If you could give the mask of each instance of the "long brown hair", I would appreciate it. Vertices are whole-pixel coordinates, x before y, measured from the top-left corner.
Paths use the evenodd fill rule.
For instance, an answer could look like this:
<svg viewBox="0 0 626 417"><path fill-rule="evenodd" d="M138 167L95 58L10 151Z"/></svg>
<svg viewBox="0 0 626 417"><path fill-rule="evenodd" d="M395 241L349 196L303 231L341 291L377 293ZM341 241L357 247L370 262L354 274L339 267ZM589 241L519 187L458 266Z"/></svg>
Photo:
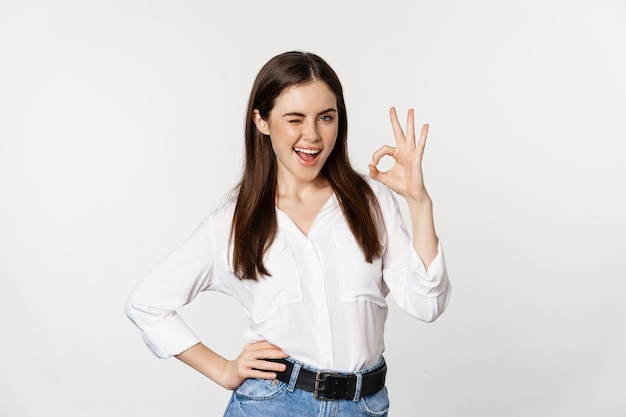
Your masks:
<svg viewBox="0 0 626 417"><path fill-rule="evenodd" d="M341 83L333 69L320 57L311 53L292 51L275 56L262 67L253 84L247 108L245 135L245 158L243 174L238 189L238 194L230 237L234 240L232 260L235 273L241 279L257 279L261 275L271 275L263 263L263 257L273 240L277 230L277 222L275 204L277 180L277 165L269 137L258 131L253 120L253 110L258 110L262 119L267 120L277 97L288 87L307 83L314 80L320 80L326 83L336 96L338 111L338 131L336 143L321 172L333 188L350 229L363 252L365 260L370 263L381 255L382 247L379 235L381 224L380 208L373 192L363 177L352 168L347 153L347 116Z"/></svg>

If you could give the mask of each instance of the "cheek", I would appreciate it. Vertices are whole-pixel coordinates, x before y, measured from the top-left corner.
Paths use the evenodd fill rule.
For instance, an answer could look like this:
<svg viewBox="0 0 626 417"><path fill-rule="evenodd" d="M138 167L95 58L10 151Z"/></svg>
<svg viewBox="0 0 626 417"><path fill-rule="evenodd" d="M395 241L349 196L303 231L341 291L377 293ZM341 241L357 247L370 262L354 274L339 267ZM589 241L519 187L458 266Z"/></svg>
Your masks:
<svg viewBox="0 0 626 417"><path fill-rule="evenodd" d="M270 132L270 136L278 141L284 140L288 140L296 135L295 128L289 125L280 124L275 126Z"/></svg>
<svg viewBox="0 0 626 417"><path fill-rule="evenodd" d="M275 155L279 154L282 155L292 152L292 148L297 139L293 132L289 129L281 128L283 129L276 129L272 131L270 137L271 145L273 149Z"/></svg>
<svg viewBox="0 0 626 417"><path fill-rule="evenodd" d="M338 129L335 125L334 127L330 127L326 130L325 135L329 141L331 141L335 142L337 138L338 133Z"/></svg>

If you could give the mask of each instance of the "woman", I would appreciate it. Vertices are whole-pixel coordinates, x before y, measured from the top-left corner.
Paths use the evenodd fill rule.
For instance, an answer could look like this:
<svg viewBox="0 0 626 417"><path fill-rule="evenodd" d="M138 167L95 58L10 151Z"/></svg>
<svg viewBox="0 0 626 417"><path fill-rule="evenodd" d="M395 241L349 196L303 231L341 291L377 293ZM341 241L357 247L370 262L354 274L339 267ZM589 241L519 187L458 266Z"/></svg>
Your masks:
<svg viewBox="0 0 626 417"><path fill-rule="evenodd" d="M416 143L413 110L408 111L406 136L393 109L389 110L396 146L384 146L374 153L368 180L351 169L347 153L347 118L341 84L332 68L317 55L300 52L288 52L272 58L259 72L252 88L247 114L244 175L232 198L206 218L185 243L159 263L135 289L125 308L130 319L142 330L145 342L159 358L174 356L234 393L224 416L387 415L388 404L385 377L383 332L387 311L385 298L390 291L401 308L420 320L433 321L447 306L450 290L443 256L434 228L431 200L423 184L421 162L428 129L425 124ZM199 293L208 289L233 295L251 319L245 334L248 343L236 359L228 360L204 346L175 312ZM389 188L404 197L409 207L413 238L411 243L394 197ZM396 163L387 173L375 168L381 157L390 155Z"/></svg>

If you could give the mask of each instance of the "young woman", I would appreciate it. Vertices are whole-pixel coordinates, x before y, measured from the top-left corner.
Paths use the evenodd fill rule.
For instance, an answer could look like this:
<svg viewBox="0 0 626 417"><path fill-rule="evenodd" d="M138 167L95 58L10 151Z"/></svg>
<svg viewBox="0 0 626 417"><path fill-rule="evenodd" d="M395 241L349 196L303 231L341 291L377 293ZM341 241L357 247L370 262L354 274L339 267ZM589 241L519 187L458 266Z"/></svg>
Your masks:
<svg viewBox="0 0 626 417"><path fill-rule="evenodd" d="M126 308L127 315L142 331L145 342L159 358L174 356L234 393L224 416L386 416L389 404L386 390L383 334L387 311L385 297L391 292L400 308L424 322L436 319L447 306L450 290L443 255L434 229L432 202L423 184L421 162L429 126L425 125L416 139L413 111L409 109L405 134L392 107L390 115L396 146L384 146L374 153L368 179L352 170L347 153L347 118L342 89L337 75L323 59L311 53L288 52L272 58L258 73L251 92L247 113L244 173L233 197L204 220L187 241L153 268L132 293ZM238 358L227 360L204 345L175 312L199 293L210 290L234 295L249 317L245 346ZM413 240L408 234L391 189L406 199L409 208ZM391 156L396 162L390 170L382 173L375 167L383 156Z"/></svg>

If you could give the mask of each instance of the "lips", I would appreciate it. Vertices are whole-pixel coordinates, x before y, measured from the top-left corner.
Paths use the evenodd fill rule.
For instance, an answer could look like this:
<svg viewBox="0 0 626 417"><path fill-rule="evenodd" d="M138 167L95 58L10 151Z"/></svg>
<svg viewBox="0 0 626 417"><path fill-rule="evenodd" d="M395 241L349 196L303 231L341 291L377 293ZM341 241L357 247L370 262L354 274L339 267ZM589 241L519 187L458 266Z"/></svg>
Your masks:
<svg viewBox="0 0 626 417"><path fill-rule="evenodd" d="M294 150L299 160L306 166L312 166L315 162L318 156L321 152L321 149L317 149L301 148L295 147Z"/></svg>

